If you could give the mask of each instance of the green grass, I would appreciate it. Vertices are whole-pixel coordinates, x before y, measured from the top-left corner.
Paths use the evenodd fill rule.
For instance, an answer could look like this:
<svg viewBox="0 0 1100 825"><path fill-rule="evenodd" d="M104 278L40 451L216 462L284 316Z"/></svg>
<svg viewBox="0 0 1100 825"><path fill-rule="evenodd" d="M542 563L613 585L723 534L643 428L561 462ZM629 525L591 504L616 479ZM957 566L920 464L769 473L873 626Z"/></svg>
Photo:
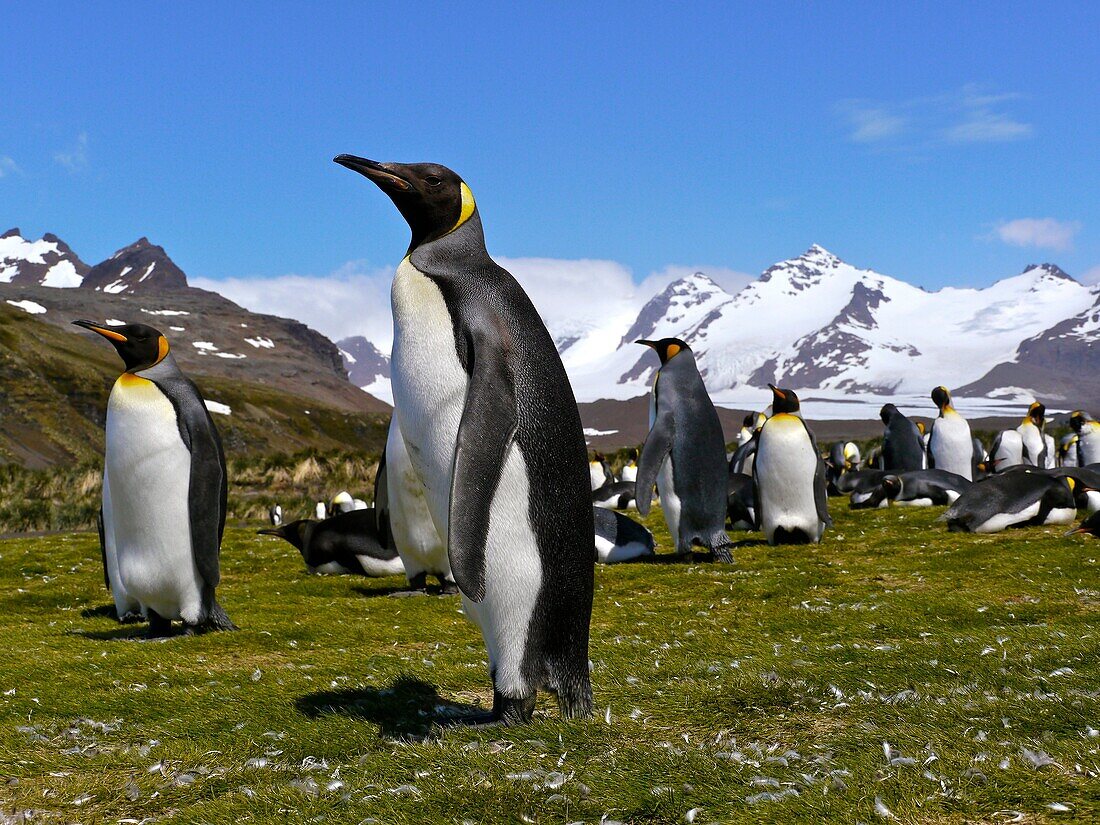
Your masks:
<svg viewBox="0 0 1100 825"><path fill-rule="evenodd" d="M292 547L236 529L226 535L220 599L242 631L148 643L108 618L94 535L78 534L0 541L0 812L38 810L41 822L113 822L151 817L177 822L599 822L682 822L696 808L695 822L1003 822L1013 810L1033 821L1100 821L1100 740L1088 732L1100 725L1100 546L1085 538L1063 539L1059 530L1034 528L988 537L947 534L933 511L891 510L852 513L837 505L835 527L818 548L769 548L751 537L736 552L736 565L658 564L598 567L590 654L597 715L564 724L546 696L528 728L436 731L431 724L439 706L490 704L481 636L459 613L458 598L389 598L402 581L309 577ZM649 519L665 549L669 545L659 512ZM876 799L897 819L876 812Z"/></svg>

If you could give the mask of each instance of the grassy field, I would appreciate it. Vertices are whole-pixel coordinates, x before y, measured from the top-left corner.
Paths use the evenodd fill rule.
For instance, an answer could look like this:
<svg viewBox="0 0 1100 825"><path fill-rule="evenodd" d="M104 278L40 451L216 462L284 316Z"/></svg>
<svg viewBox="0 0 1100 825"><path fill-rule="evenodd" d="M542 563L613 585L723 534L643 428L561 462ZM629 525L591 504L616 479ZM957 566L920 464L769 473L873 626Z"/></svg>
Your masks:
<svg viewBox="0 0 1100 825"><path fill-rule="evenodd" d="M582 722L561 723L551 699L542 698L534 725L521 729L439 730L432 721L467 705L489 706L491 695L480 637L452 597L392 597L403 581L309 577L290 546L235 529L226 536L220 597L241 632L154 642L135 641L143 629L109 619L94 535L74 534L0 541L0 820L33 810L36 822L411 822L1100 822L1100 593L1099 544L1040 527L987 537L946 533L933 511L891 510L852 513L835 505L836 526L818 548L770 548L751 537L737 548L735 566L665 563L598 568L590 654L598 714ZM665 550L670 546L658 511L649 520Z"/></svg>

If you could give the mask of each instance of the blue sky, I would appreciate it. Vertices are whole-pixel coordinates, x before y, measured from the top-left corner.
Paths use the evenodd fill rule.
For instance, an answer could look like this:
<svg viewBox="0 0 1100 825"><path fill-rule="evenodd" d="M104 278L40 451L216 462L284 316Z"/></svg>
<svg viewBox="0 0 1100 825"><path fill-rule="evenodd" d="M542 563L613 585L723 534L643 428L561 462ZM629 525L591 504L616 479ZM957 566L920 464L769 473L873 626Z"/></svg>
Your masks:
<svg viewBox="0 0 1100 825"><path fill-rule="evenodd" d="M21 226L29 236L55 231L92 263L143 234L164 246L190 276L248 279L392 265L403 253L408 233L394 208L367 182L330 162L341 151L382 159L442 161L464 175L478 198L493 253L501 256L612 260L630 268L637 279L669 266L710 266L754 273L817 242L853 262L927 286L986 284L1038 260L1054 260L1073 274L1100 281L1100 12L1095 4L908 4L805 4L556 4L520 10L509 4L177 4L18 4L6 9L7 36L0 52L0 224Z"/></svg>

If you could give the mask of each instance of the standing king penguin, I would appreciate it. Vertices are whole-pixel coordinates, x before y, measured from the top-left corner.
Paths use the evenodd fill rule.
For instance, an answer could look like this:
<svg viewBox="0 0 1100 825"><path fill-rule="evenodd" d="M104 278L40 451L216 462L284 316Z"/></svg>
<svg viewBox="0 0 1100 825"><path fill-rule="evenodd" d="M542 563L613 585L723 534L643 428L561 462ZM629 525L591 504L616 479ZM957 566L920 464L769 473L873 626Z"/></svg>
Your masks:
<svg viewBox="0 0 1100 825"><path fill-rule="evenodd" d="M729 469L725 458L725 446L720 421L698 370L693 353L686 343L679 339L667 338L655 341L640 340L635 343L652 347L660 358L661 366L655 377L650 402L650 430L642 449L636 483L638 510L643 516L649 514L652 485L657 484L664 517L679 554L688 554L694 544L704 545L718 562L732 563L730 538L725 531Z"/></svg>
<svg viewBox="0 0 1100 825"><path fill-rule="evenodd" d="M1050 469L1054 467L1052 451L1048 447L1044 430L1045 420L1045 406L1039 402L1033 402L1029 407L1027 414L1017 430L1021 437L1024 463L1036 466L1042 469Z"/></svg>
<svg viewBox="0 0 1100 825"><path fill-rule="evenodd" d="M168 635L172 621L182 620L186 632L236 629L214 597L220 578L219 556L226 511L227 481L225 461L218 433L197 387L176 366L167 339L155 328L139 324L107 327L85 320L72 322L108 339L125 363L126 370L114 384L107 408L103 514L109 575L115 575L109 558L115 554L118 580L126 599L137 603L148 620L150 636Z"/></svg>
<svg viewBox="0 0 1100 825"><path fill-rule="evenodd" d="M826 527L832 524L827 508L825 469L815 439L800 415L800 403L794 391L769 385L773 393L773 413L759 432L756 458L753 470L756 500L755 515L769 545L819 542Z"/></svg>
<svg viewBox="0 0 1100 825"><path fill-rule="evenodd" d="M940 386L932 390L931 397L940 412L933 423L928 444L928 450L931 467L960 475L969 481L973 481L973 471L974 447L969 423L953 408L950 392L946 387Z"/></svg>
<svg viewBox="0 0 1100 825"><path fill-rule="evenodd" d="M927 468L927 457L921 433L918 427L892 404L885 404L880 411L880 417L885 426L882 447L881 469L890 472L900 472Z"/></svg>
<svg viewBox="0 0 1100 825"><path fill-rule="evenodd" d="M1078 465L1083 467L1096 463L1100 463L1100 424L1087 412L1080 410L1076 410L1071 414L1070 423L1073 430L1078 437L1077 445Z"/></svg>
<svg viewBox="0 0 1100 825"><path fill-rule="evenodd" d="M386 193L411 227L411 244L396 272L391 291L394 333L391 367L396 414L412 462L424 485L429 510L440 536L446 536L450 565L468 616L482 629L495 693L489 723L518 724L531 720L538 689L554 691L563 717L587 716L592 709L588 648L594 582L593 521L585 442L576 402L557 349L528 296L512 276L492 260L487 251L480 216L470 189L458 175L442 165L382 163L342 154L334 161L368 178Z"/></svg>

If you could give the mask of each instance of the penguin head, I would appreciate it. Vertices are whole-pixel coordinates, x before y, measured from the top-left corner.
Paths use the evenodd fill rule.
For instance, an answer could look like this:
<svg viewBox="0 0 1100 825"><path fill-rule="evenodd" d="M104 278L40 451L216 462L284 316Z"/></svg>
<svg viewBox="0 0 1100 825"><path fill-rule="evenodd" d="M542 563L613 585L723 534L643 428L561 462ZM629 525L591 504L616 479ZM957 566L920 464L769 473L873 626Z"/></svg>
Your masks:
<svg viewBox="0 0 1100 825"><path fill-rule="evenodd" d="M155 328L142 324L130 324L109 327L85 320L75 320L72 324L93 331L109 340L123 360L128 372L134 372L151 367L163 360L169 353L170 348L166 337Z"/></svg>
<svg viewBox="0 0 1100 825"><path fill-rule="evenodd" d="M885 404L880 411L880 417L884 424L889 424L891 420L898 412L896 406L892 404Z"/></svg>
<svg viewBox="0 0 1100 825"><path fill-rule="evenodd" d="M891 474L884 476L881 482L881 486L886 493L888 498L892 499L899 495L902 489L902 483L900 478L896 475Z"/></svg>
<svg viewBox="0 0 1100 825"><path fill-rule="evenodd" d="M446 235L467 221L477 209L471 190L455 172L439 164L427 163L406 164L389 162L382 163L347 154L342 154L333 159L337 163L368 178L387 194L406 220L412 231L410 251L430 241Z"/></svg>
<svg viewBox="0 0 1100 825"><path fill-rule="evenodd" d="M656 351L660 359L662 366L681 352L686 351L691 352L690 347L683 340L676 338L666 338L658 340L639 339L635 343L651 347Z"/></svg>
<svg viewBox="0 0 1100 825"><path fill-rule="evenodd" d="M931 391L931 398L941 413L946 409L951 407L951 396L949 390L943 386L939 386Z"/></svg>
<svg viewBox="0 0 1100 825"><path fill-rule="evenodd" d="M772 384L768 384L773 394L773 400L772 405L773 415L784 414L795 414L799 412L800 408L800 402L794 390L779 388Z"/></svg>
<svg viewBox="0 0 1100 825"><path fill-rule="evenodd" d="M1027 415L1027 419L1037 427L1042 428L1045 416L1045 405L1039 402L1033 402L1029 407Z"/></svg>
<svg viewBox="0 0 1100 825"><path fill-rule="evenodd" d="M1075 410L1071 415L1070 420L1070 425L1074 432L1080 434L1081 431L1086 421L1090 419L1089 415L1083 411L1079 410Z"/></svg>
<svg viewBox="0 0 1100 825"><path fill-rule="evenodd" d="M277 527L258 530L256 534L276 536L285 540L299 550L305 558L306 531L308 527L316 522L307 519L303 519L287 523Z"/></svg>

